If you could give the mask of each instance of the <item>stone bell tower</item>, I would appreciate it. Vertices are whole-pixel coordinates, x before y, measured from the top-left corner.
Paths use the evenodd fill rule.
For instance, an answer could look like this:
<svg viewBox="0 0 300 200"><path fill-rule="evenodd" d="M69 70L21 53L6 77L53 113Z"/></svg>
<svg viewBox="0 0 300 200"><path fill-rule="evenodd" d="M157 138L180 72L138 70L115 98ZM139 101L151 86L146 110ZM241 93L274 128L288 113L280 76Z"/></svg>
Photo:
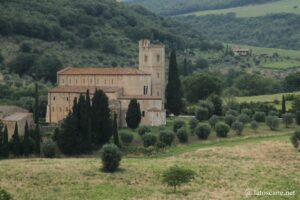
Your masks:
<svg viewBox="0 0 300 200"><path fill-rule="evenodd" d="M141 70L152 74L151 89L151 96L156 97L161 97L164 104L165 96L165 46L163 45L155 45L151 44L149 40L145 39L139 41L139 69Z"/></svg>

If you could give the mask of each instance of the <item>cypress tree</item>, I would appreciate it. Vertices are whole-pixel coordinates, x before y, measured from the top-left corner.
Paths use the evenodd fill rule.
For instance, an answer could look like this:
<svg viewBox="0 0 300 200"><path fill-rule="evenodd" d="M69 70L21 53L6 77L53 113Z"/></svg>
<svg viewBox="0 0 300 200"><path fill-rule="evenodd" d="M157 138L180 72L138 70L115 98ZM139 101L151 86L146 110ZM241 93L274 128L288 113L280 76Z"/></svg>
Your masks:
<svg viewBox="0 0 300 200"><path fill-rule="evenodd" d="M4 125L0 120L0 159L2 156L2 150L3 144L4 130Z"/></svg>
<svg viewBox="0 0 300 200"><path fill-rule="evenodd" d="M183 95L181 87L181 83L178 74L177 64L176 57L176 52L174 49L171 53L169 67L168 81L166 91L166 108L169 112L174 114L176 116L180 114L183 109L183 100L182 102Z"/></svg>
<svg viewBox="0 0 300 200"><path fill-rule="evenodd" d="M34 112L34 121L36 124L39 123L39 93L38 88L38 84L36 81L35 86L35 97Z"/></svg>
<svg viewBox="0 0 300 200"><path fill-rule="evenodd" d="M60 150L63 154L70 155L75 155L80 153L78 149L79 144L80 146L80 141L77 136L78 136L77 127L77 123L76 119L72 113L70 112L66 118L64 120L61 127L61 131L58 132L57 139L57 144Z"/></svg>
<svg viewBox="0 0 300 200"><path fill-rule="evenodd" d="M187 59L185 58L184 57L183 66L183 76L187 76L189 72L188 67Z"/></svg>
<svg viewBox="0 0 300 200"><path fill-rule="evenodd" d="M24 133L24 139L23 146L24 152L24 156L28 157L30 153L30 148L29 135L29 131L28 122L26 121Z"/></svg>
<svg viewBox="0 0 300 200"><path fill-rule="evenodd" d="M119 137L118 132L117 117L117 115L118 114L114 113L113 120L113 140L115 145L119 147L120 147Z"/></svg>
<svg viewBox="0 0 300 200"><path fill-rule="evenodd" d="M128 127L132 129L136 129L139 125L141 121L141 114L140 105L137 100L138 99L132 99L129 104L128 109L126 115L126 120Z"/></svg>
<svg viewBox="0 0 300 200"><path fill-rule="evenodd" d="M2 144L2 157L4 158L8 158L9 156L9 151L8 136L8 131L7 126L5 126L3 135Z"/></svg>
<svg viewBox="0 0 300 200"><path fill-rule="evenodd" d="M282 114L285 114L286 112L286 100L284 94L282 97Z"/></svg>
<svg viewBox="0 0 300 200"><path fill-rule="evenodd" d="M20 142L18 130L18 125L19 124L15 123L15 127L13 136L12 137L12 149L13 153L15 156L19 156L20 154Z"/></svg>
<svg viewBox="0 0 300 200"><path fill-rule="evenodd" d="M92 140L94 144L99 145L104 144L108 142L112 135L112 120L111 120L109 104L108 98L105 93L101 90L97 90L94 95L92 99L91 114L91 122Z"/></svg>
<svg viewBox="0 0 300 200"><path fill-rule="evenodd" d="M40 134L39 119L39 97L38 84L36 81L35 86L35 101L34 114L35 130L35 134L34 141L35 145L34 146L34 150L37 155L40 155L40 148L41 138Z"/></svg>
<svg viewBox="0 0 300 200"><path fill-rule="evenodd" d="M40 149L41 141L40 130L39 123L37 123L35 127L35 131L33 132L35 132L34 143L34 152L38 155L40 155Z"/></svg>
<svg viewBox="0 0 300 200"><path fill-rule="evenodd" d="M86 103L85 107L86 111L87 129L87 140L89 144L90 147L92 143L91 128L91 102L89 90L87 90L86 95Z"/></svg>

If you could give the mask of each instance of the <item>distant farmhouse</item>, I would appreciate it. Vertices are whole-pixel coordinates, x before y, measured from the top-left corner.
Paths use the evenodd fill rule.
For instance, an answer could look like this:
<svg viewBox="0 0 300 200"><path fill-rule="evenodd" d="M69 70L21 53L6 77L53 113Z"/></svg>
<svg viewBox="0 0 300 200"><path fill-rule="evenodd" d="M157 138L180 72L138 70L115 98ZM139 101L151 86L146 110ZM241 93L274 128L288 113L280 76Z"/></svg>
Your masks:
<svg viewBox="0 0 300 200"><path fill-rule="evenodd" d="M24 131L26 122L27 120L29 127L30 127L34 125L33 116L33 114L22 108L15 106L0 106L0 121L4 123L7 126L8 130L8 134L9 138L11 138L14 132L16 122L18 125L18 131L20 135L24 135Z"/></svg>
<svg viewBox="0 0 300 200"><path fill-rule="evenodd" d="M166 112L164 108L165 88L165 47L162 45L151 45L149 40L141 40L139 43L139 68L132 67L122 68L100 68L89 67L83 68L69 67L62 70L57 73L57 86L49 91L48 96L48 101L46 121L50 123L59 123L66 117L72 108L74 99L89 90L91 98L96 90L101 90L105 92L109 99L110 106L111 110L117 113L119 126L126 127L126 113L130 99L137 99L140 104L142 115L141 125L158 126L166 124Z"/></svg>
<svg viewBox="0 0 300 200"><path fill-rule="evenodd" d="M251 55L251 50L250 49L242 48L238 48L240 47L232 49L233 52L235 56L247 56Z"/></svg>

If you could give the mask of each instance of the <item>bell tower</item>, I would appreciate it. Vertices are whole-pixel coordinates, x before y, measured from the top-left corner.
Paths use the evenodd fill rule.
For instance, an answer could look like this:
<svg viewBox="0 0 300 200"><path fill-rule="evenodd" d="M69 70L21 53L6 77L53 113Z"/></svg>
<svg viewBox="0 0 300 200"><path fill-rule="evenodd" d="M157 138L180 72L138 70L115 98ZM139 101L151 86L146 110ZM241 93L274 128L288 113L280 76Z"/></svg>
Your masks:
<svg viewBox="0 0 300 200"><path fill-rule="evenodd" d="M149 40L145 39L139 41L139 69L141 70L152 74L151 87L151 96L156 97L161 97L164 104L165 96L165 46L163 45L155 45L151 44Z"/></svg>

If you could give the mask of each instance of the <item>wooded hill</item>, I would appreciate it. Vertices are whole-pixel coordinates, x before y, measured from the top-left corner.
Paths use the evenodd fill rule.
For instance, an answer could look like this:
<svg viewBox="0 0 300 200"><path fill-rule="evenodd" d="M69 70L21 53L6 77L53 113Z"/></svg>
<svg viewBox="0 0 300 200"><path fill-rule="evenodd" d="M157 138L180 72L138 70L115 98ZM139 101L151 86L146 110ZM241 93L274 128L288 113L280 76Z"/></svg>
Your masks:
<svg viewBox="0 0 300 200"><path fill-rule="evenodd" d="M199 32L192 29L188 26L175 20L158 16L139 6L124 6L123 3L118 3L114 1L106 0L99 1L95 0L62 0L58 1L54 0L33 0L29 1L15 0L1 0L0 9L0 41L2 54L6 63L9 63L19 53L27 53L39 55L52 55L57 56L64 66L70 65L83 66L89 65L100 66L132 66L136 64L137 60L137 41L142 38L149 38L155 42L164 42L168 47L172 46L182 50L185 47L200 45L203 38Z"/></svg>

